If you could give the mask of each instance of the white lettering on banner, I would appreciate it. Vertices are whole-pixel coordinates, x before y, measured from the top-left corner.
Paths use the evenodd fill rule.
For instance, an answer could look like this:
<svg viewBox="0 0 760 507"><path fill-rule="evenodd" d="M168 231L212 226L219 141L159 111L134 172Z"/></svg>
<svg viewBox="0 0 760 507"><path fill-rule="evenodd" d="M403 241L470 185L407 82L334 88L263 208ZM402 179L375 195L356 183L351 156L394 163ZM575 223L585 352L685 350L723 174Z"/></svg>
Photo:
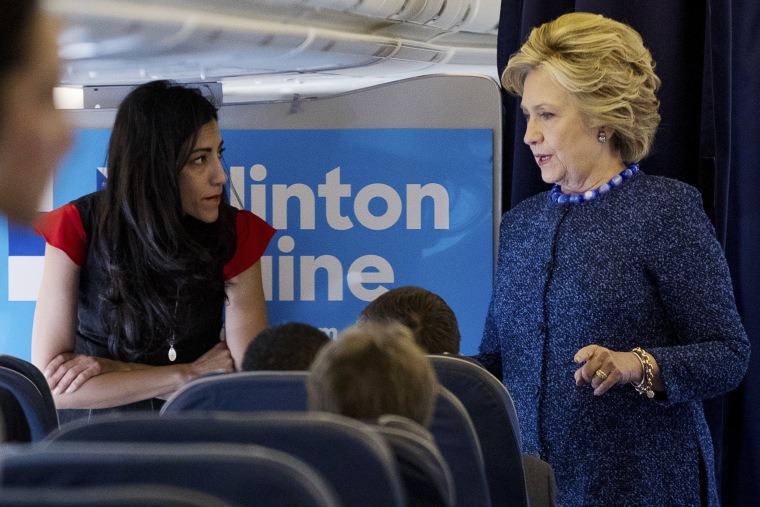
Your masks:
<svg viewBox="0 0 760 507"><path fill-rule="evenodd" d="M343 214L342 199L354 197L352 205L353 219L366 229L379 231L389 229L398 223L406 211L405 226L407 230L421 230L423 201L427 198L433 203L433 229L449 229L449 195L445 186L435 183L422 184L414 183L406 184L404 197L392 186L382 183L371 183L361 188L353 195L351 184L341 182L340 166L325 173L324 183L317 184L317 193L304 183L266 185L267 169L262 163L250 166L249 175L254 183L250 185L250 204L246 207L245 192L233 203L243 209L247 208L266 221L270 215L272 226L279 231L288 230L288 205L295 199L298 204L298 230L316 230L317 198L323 199L325 219L330 228L341 231L353 228L355 224L351 216ZM296 246L294 237L284 235L278 239L276 260L271 256L263 256L261 260L264 293L266 301L316 301L316 277L326 276L328 301L340 301L344 300L344 281L350 292L357 299L369 302L388 290L388 285L396 281L392 265L382 256L369 254L357 257L345 271L341 258L328 254L292 256ZM244 188L244 166L231 166L231 183L238 188ZM382 201L385 206L370 206L374 200ZM277 271L276 288L274 273L275 266Z"/></svg>
<svg viewBox="0 0 760 507"><path fill-rule="evenodd" d="M266 185L251 185L250 211L267 221L266 202ZM266 178L267 172L266 167L260 164L256 164L251 167L249 172L250 176L254 182L261 182ZM240 174L240 185L236 188L244 189L244 167L230 167L231 175ZM236 182L234 176L231 181Z"/></svg>
<svg viewBox="0 0 760 507"><path fill-rule="evenodd" d="M369 302L389 290L389 289L382 285L378 285L375 289L368 289L363 285L368 284L374 284L393 283L395 278L393 269L389 262L381 256L373 255L365 255L356 259L350 266L347 277L348 286L354 296L361 300Z"/></svg>
<svg viewBox="0 0 760 507"><path fill-rule="evenodd" d="M422 204L425 197L433 201L433 229L449 229L449 194L445 187L437 183L419 184L405 184L405 199L391 186L381 183L372 183L362 188L356 193L352 208L355 219L364 227L371 230L385 230L395 225L406 210L406 228L410 230L422 229ZM288 206L292 199L297 199L299 208L298 228L302 230L314 230L317 207L316 197L312 188L302 183L288 184L271 184L271 225L278 230L288 230ZM352 197L352 184L341 183L339 166L325 174L324 183L317 184L317 196L324 199L326 223L334 230L347 230L355 227L351 217L343 214L342 199ZM250 211L268 221L267 185L262 183L267 177L267 167L255 163L249 170L250 177L255 183L250 186ZM242 188L244 179L244 166L231 166L231 183L237 188ZM385 212L376 216L370 209L370 203L377 199L385 202ZM245 202L235 199L233 204L245 209Z"/></svg>
<svg viewBox="0 0 760 507"><path fill-rule="evenodd" d="M279 301L294 301L294 261L293 256L282 255L278 257L279 287ZM295 242L292 237L284 236L278 240L278 249L283 253L289 253L295 248ZM270 286L269 293L272 294L272 289ZM271 273L267 278L272 279Z"/></svg>
<svg viewBox="0 0 760 507"><path fill-rule="evenodd" d="M296 184L290 185L276 184L272 186L272 197L273 203L285 203L281 206L274 206L273 211L272 226L278 230L287 229L287 206L288 200L292 197L298 198L300 205L300 228L304 230L311 230L315 229L315 198L311 188L304 184Z"/></svg>
<svg viewBox="0 0 760 507"><path fill-rule="evenodd" d="M434 204L434 229L449 229L449 195L445 187L436 183L431 183L423 186L416 184L409 184L406 186L407 192L407 229L422 229L422 201L424 197L432 197Z"/></svg>
<svg viewBox="0 0 760 507"><path fill-rule="evenodd" d="M343 268L339 259L331 255L322 255L318 257L310 256L300 256L300 299L303 301L315 301L315 292L316 274L318 269L324 269L327 273L328 277L327 290L329 301L343 301Z"/></svg>
<svg viewBox="0 0 760 507"><path fill-rule="evenodd" d="M373 255L365 255L356 259L349 267L345 278L351 294L358 299L369 302L389 289L384 285L395 282L395 275L391 264L381 256ZM343 301L344 267L339 259L331 255L322 255L318 257L310 256L300 256L298 264L300 273L299 280L300 288L298 301L316 301L316 278L319 270L324 270L327 275L327 292L329 301ZM291 255L279 255L277 265L278 271L277 301L295 301L295 257ZM261 260L263 289L266 301L272 301L274 295L273 278L273 260L271 256L262 256ZM295 247L295 240L289 236L282 236L277 243L277 247L280 252L286 254L291 253ZM376 287L368 288L369 283Z"/></svg>
<svg viewBox="0 0 760 507"><path fill-rule="evenodd" d="M354 211L356 216L360 223L369 229L376 230L384 230L390 228L397 222L401 215L402 211L402 203L400 197L393 188L387 185L377 183L366 186L358 192L354 202ZM373 215L369 209L370 202L376 198L383 199L387 206L386 211L383 215L377 216Z"/></svg>
<svg viewBox="0 0 760 507"><path fill-rule="evenodd" d="M343 197L350 197L351 193L351 184L340 184L340 169L339 167L327 173L325 179L325 184L318 185L318 192L320 197L324 197L326 202L326 219L331 228L338 230L345 230L353 227L353 224L349 218L341 215L340 206L340 199Z"/></svg>

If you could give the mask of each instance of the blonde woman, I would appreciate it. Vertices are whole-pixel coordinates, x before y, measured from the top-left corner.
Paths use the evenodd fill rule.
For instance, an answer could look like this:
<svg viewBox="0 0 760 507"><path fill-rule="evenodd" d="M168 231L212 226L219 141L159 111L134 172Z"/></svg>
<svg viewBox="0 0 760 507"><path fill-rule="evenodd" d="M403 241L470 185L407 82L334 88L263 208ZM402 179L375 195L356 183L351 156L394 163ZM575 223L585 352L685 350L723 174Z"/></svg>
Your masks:
<svg viewBox="0 0 760 507"><path fill-rule="evenodd" d="M740 383L748 363L750 345L737 312L727 265L697 190L678 181L647 175L638 163L649 153L659 121L657 91L660 83L651 56L638 33L625 24L589 13L570 13L534 29L523 47L511 57L501 80L506 90L519 97L526 123L524 141L533 154L543 180L554 185L548 192L529 198L502 216L499 255L491 303L478 359L502 379L513 396L520 421L525 452L537 454L555 468L560 505L717 505L712 445L701 401L728 391Z"/></svg>

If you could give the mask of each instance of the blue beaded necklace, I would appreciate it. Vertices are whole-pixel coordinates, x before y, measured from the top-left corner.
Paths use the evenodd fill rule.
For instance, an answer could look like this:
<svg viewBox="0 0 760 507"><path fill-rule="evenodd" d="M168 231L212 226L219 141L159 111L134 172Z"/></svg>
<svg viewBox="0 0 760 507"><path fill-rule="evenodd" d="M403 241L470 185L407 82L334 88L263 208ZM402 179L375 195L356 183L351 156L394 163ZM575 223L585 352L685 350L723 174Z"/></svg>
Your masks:
<svg viewBox="0 0 760 507"><path fill-rule="evenodd" d="M606 183L602 185L597 189L588 190L582 194L563 194L559 185L554 185L549 194L552 201L559 204L570 203L580 203L593 200L602 195L608 192L613 188L622 184L625 180L629 179L635 175L640 171L638 164L632 163L627 165L625 169Z"/></svg>

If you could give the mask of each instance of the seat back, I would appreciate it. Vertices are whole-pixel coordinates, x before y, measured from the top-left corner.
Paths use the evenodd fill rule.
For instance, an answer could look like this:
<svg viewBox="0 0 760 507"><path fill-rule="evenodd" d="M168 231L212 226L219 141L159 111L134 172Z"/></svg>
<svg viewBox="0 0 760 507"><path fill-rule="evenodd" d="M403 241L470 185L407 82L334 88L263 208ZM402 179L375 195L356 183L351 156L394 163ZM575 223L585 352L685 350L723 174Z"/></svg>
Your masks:
<svg viewBox="0 0 760 507"><path fill-rule="evenodd" d="M26 416L17 398L12 392L7 389L0 387L0 443L8 442L21 443L26 443L31 441L30 431Z"/></svg>
<svg viewBox="0 0 760 507"><path fill-rule="evenodd" d="M520 429L513 402L505 386L486 370L471 361L451 356L441 355L429 355L430 359L441 384L459 399L469 414L481 445L491 498L494 505L505 505L528 506L528 501L522 459Z"/></svg>
<svg viewBox="0 0 760 507"><path fill-rule="evenodd" d="M211 442L256 444L292 454L318 470L333 487L345 505L382 506L404 505L403 487L391 451L385 441L365 424L346 417L326 413L264 412L251 413L207 412L188 412L183 414L162 416L138 415L105 416L92 418L89 423L74 422L63 426L47 440L54 442L70 441L131 442Z"/></svg>
<svg viewBox="0 0 760 507"><path fill-rule="evenodd" d="M309 372L276 372L256 371L216 375L192 381L168 400L161 411L161 416L182 414L189 411L208 410L240 412L271 410L304 412L307 408L306 380ZM451 392L441 388L430 430L441 453L449 466L454 481L457 500L457 505L479 507L491 506L482 453L473 424L461 403Z"/></svg>
<svg viewBox="0 0 760 507"><path fill-rule="evenodd" d="M46 403L44 398L34 382L21 373L0 365L0 388L4 389L13 395L21 408L28 424L31 441L37 441L42 439L49 433L58 427L58 419L55 409Z"/></svg>
<svg viewBox="0 0 760 507"><path fill-rule="evenodd" d="M444 388L440 387L430 431L433 435L439 449L449 466L454 481L458 506L479 507L488 507L492 504L486 477L482 450L472 422L463 405L451 392Z"/></svg>
<svg viewBox="0 0 760 507"><path fill-rule="evenodd" d="M448 465L434 442L433 436L422 427L414 428L409 427L417 424L413 421L399 416L387 415L381 417L373 427L375 431L379 432L389 444L395 455L397 464L405 485L410 505L415 505L414 499L420 499L420 503L454 507L456 503L455 485Z"/></svg>
<svg viewBox="0 0 760 507"><path fill-rule="evenodd" d="M43 401L47 408L48 412L55 414L56 409L51 390L43 373L33 364L21 358L5 354L0 354L0 367L5 367L20 373L29 379L36 387L43 399Z"/></svg>
<svg viewBox="0 0 760 507"><path fill-rule="evenodd" d="M162 408L161 414L178 414L189 410L256 411L305 411L307 400L305 382L308 372L252 371L216 375L200 378L190 382L169 398Z"/></svg>
<svg viewBox="0 0 760 507"><path fill-rule="evenodd" d="M101 443L89 443L86 447L79 442L46 442L45 445L17 446L15 452L7 450L0 456L0 478L2 487L35 487L78 488L94 486L117 486L155 484L191 488L222 499L235 505L277 505L325 507L342 504L331 487L320 474L311 467L292 456L275 450L253 445L185 444Z"/></svg>
<svg viewBox="0 0 760 507"><path fill-rule="evenodd" d="M62 488L44 487L2 488L0 496L0 507L233 507L231 503L224 501L217 497L193 489L153 484L98 486L79 488Z"/></svg>

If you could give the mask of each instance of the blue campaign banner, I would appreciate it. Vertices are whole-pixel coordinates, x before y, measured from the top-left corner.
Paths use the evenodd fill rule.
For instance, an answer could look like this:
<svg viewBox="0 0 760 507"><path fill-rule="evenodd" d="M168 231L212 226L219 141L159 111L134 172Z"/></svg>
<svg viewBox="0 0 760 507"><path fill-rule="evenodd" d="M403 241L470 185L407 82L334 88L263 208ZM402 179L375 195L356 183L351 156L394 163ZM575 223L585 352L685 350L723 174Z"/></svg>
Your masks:
<svg viewBox="0 0 760 507"><path fill-rule="evenodd" d="M344 130L222 130L226 149L224 157L230 172L230 202L258 214L278 230L262 260L265 292L271 324L297 320L315 325L332 336L355 321L363 306L389 288L417 284L441 295L455 311L462 331L462 353L475 354L480 340L491 289L493 253L493 159L492 132L488 129L356 129ZM39 271L45 243L25 229L3 224L0 236L9 243L0 245L0 255L8 255L7 271L0 270L1 303L0 352L28 358L34 302L19 280L38 280L41 273L15 273L20 270ZM105 180L105 155L110 130L79 130L76 144L54 182L53 201L55 207L102 187Z"/></svg>

